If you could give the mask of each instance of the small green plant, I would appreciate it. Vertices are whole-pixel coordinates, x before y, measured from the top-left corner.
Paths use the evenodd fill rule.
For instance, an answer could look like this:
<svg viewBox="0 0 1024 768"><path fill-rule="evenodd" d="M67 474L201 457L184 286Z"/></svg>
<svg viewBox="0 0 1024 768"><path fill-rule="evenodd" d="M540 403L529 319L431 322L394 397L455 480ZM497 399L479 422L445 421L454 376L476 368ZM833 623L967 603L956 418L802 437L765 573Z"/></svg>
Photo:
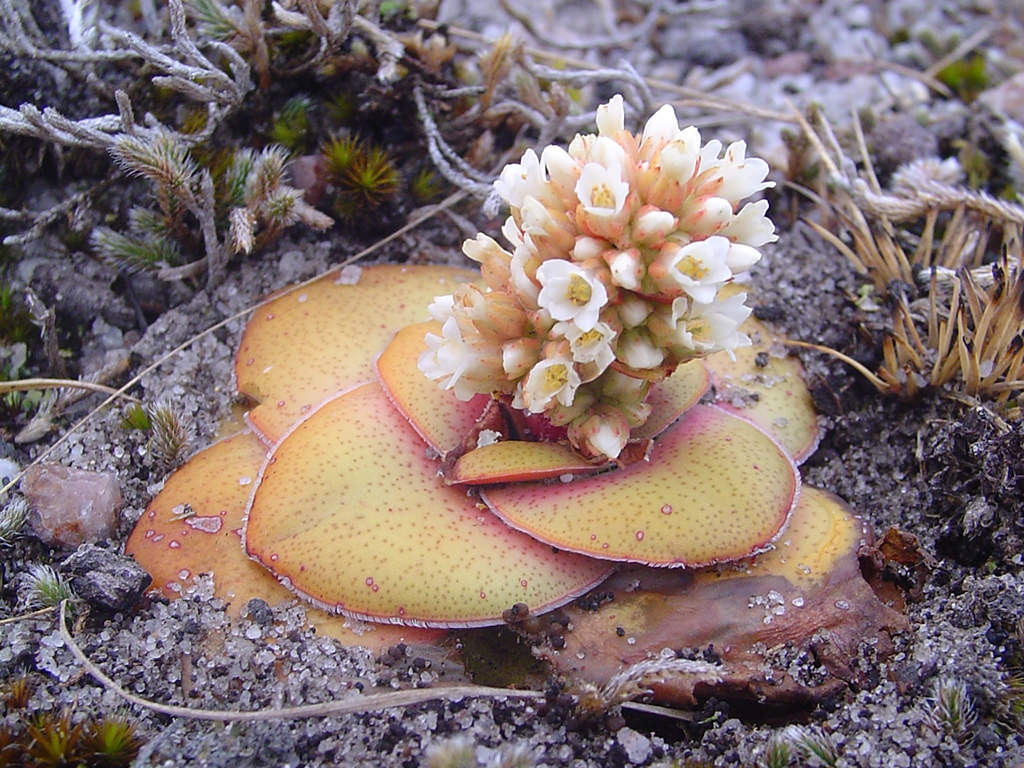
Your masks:
<svg viewBox="0 0 1024 768"><path fill-rule="evenodd" d="M272 141L285 147L295 154L304 154L309 136L309 113L313 106L312 100L305 96L295 96L286 102L282 108L275 116L271 125L270 136Z"/></svg>
<svg viewBox="0 0 1024 768"><path fill-rule="evenodd" d="M49 565L37 563L33 563L27 567L23 584L23 601L26 607L31 609L48 608L56 608L64 599L73 604L79 600L70 585L66 580L56 569Z"/></svg>
<svg viewBox="0 0 1024 768"><path fill-rule="evenodd" d="M10 545L16 537L20 535L24 529L28 518L28 502L21 497L10 501L0 509L0 545Z"/></svg>
<svg viewBox="0 0 1024 768"><path fill-rule="evenodd" d="M409 190L415 202L422 205L436 200L441 194L443 190L443 185L437 174L430 167L424 167L417 172L410 183Z"/></svg>
<svg viewBox="0 0 1024 768"><path fill-rule="evenodd" d="M990 78L987 72L985 57L981 54L976 54L968 58L958 60L948 65L937 73L936 78L955 92L958 97L966 103L970 103L984 90L988 87Z"/></svg>
<svg viewBox="0 0 1024 768"><path fill-rule="evenodd" d="M833 768L839 760L839 754L830 736L819 728L815 728L793 725L785 729L783 737L797 754L808 761L812 761L807 765L822 766Z"/></svg>
<svg viewBox="0 0 1024 768"><path fill-rule="evenodd" d="M31 740L25 751L31 765L60 767L80 765L83 757L80 742L83 729L81 724L73 724L70 710L64 710L59 713L36 713L30 717L26 727L26 734Z"/></svg>
<svg viewBox="0 0 1024 768"><path fill-rule="evenodd" d="M136 207L130 211L127 234L98 226L92 235L92 244L102 258L130 269L173 267L183 261L182 253L205 249L208 269L220 268L228 251L245 254L274 240L290 225L300 222L321 230L331 226L332 220L303 202L302 193L283 182L288 150L277 144L258 152L246 149L212 155L199 162L176 136L163 130L150 136L121 136L110 151L115 160L127 173L143 177L154 183L155 209Z"/></svg>
<svg viewBox="0 0 1024 768"><path fill-rule="evenodd" d="M9 681L2 689L2 696L5 707L8 711L15 710L21 710L27 708L31 695L31 681L28 675L22 674Z"/></svg>
<svg viewBox="0 0 1024 768"><path fill-rule="evenodd" d="M190 436L186 422L179 407L167 400L163 400L144 410L152 430L150 449L155 459L163 466L168 469L176 467L186 458L190 445Z"/></svg>
<svg viewBox="0 0 1024 768"><path fill-rule="evenodd" d="M363 151L361 143L357 137L350 135L333 137L324 143L321 148L321 152L324 157L328 173L333 181L339 183L350 170L357 156Z"/></svg>
<svg viewBox="0 0 1024 768"><path fill-rule="evenodd" d="M383 148L369 144L353 135L332 138L322 146L321 151L324 157L329 181L337 188L337 195L333 207L335 213L344 220L353 221L363 212L378 208L393 198L398 190L401 177L391 158Z"/></svg>
<svg viewBox="0 0 1024 768"><path fill-rule="evenodd" d="M371 208L377 207L394 195L398 187L400 176L391 159L383 149L378 147L373 147L357 155L345 177L345 183L360 202Z"/></svg>
<svg viewBox="0 0 1024 768"><path fill-rule="evenodd" d="M82 729L81 750L87 757L89 765L98 768L119 768L129 766L138 754L143 742L137 731L137 725L122 715L109 715L87 721Z"/></svg>
<svg viewBox="0 0 1024 768"><path fill-rule="evenodd" d="M122 417L121 423L121 427L126 430L131 430L150 431L152 424L148 412L143 406L136 404L131 404L125 411Z"/></svg>
<svg viewBox="0 0 1024 768"><path fill-rule="evenodd" d="M933 697L928 701L928 723L938 733L946 733L959 743L968 743L971 738L971 731L977 718L972 699L964 682L953 678L944 677L935 681Z"/></svg>
<svg viewBox="0 0 1024 768"><path fill-rule="evenodd" d="M767 747L763 760L763 764L764 768L785 768L790 765L791 757L791 751L790 744L782 737L777 735L772 738Z"/></svg>

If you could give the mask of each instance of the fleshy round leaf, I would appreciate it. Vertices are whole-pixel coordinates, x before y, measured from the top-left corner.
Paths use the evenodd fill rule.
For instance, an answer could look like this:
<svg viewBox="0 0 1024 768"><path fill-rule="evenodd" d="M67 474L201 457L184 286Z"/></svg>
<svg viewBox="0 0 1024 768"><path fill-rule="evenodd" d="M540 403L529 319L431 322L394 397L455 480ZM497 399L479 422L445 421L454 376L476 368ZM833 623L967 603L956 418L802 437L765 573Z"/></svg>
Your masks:
<svg viewBox="0 0 1024 768"><path fill-rule="evenodd" d="M418 434L436 451L443 456L460 446L464 438L469 434L489 399L487 395L478 395L467 402L459 400L452 390L442 389L437 382L427 378L418 368L417 360L426 347L425 337L428 332L441 336L441 323L432 321L406 326L398 331L377 360L376 365L379 380L392 403L409 421Z"/></svg>
<svg viewBox="0 0 1024 768"><path fill-rule="evenodd" d="M735 349L736 361L731 360L728 354L719 352L704 359L717 390L716 404L755 423L777 439L799 464L814 452L819 440L820 432L813 402L804 380L804 370L798 358L789 356L768 327L751 316L739 327L752 339L752 346Z"/></svg>
<svg viewBox="0 0 1024 768"><path fill-rule="evenodd" d="M229 613L236 616L251 598L259 598L272 605L295 599L269 572L247 557L241 545L242 515L266 453L264 444L252 432L244 432L221 441L198 453L168 479L160 493L150 503L129 537L125 549L153 576L153 587L172 600L180 595L198 574L212 573L215 595L227 603ZM331 636L347 644L381 648L401 642L428 643L439 639L440 633L414 628L387 627L352 621L309 607L306 617L319 633Z"/></svg>
<svg viewBox="0 0 1024 768"><path fill-rule="evenodd" d="M892 651L890 631L907 628L907 619L880 601L860 574L858 551L871 534L843 502L829 493L805 486L790 522L774 550L729 566L683 573L634 567L618 574L601 587L614 597L597 610L567 609L573 629L565 635L565 649L544 652L559 672L602 685L630 666L657 656L664 648L713 648L719 659L715 681L701 681L701 695L736 700L756 699L759 705L778 707L810 706L838 693L856 674L849 663L861 642L870 642L881 658ZM782 646L799 650L810 648L814 642L814 655L827 672L816 685L803 685L789 677L784 669L770 673L769 650ZM654 688L658 701L693 707L697 679L668 676Z"/></svg>
<svg viewBox="0 0 1024 768"><path fill-rule="evenodd" d="M247 517L246 544L249 553L303 595L322 607L367 619L446 627L500 624L503 610L521 601L536 613L562 604L600 582L610 572L606 563L557 551L504 525L463 489L444 485L417 434L392 406L376 381L330 400L278 443L266 462Z"/></svg>
<svg viewBox="0 0 1024 768"><path fill-rule="evenodd" d="M487 484L547 479L568 475L597 471L602 465L594 465L568 446L558 443L549 443L509 440L482 446L463 454L455 464L447 479L450 484Z"/></svg>
<svg viewBox="0 0 1024 768"><path fill-rule="evenodd" d="M275 442L299 419L333 394L374 378L373 361L398 328L423 319L434 296L451 293L456 283L477 278L476 272L441 266L378 265L364 268L348 267L305 286L287 292L257 309L247 326L234 364L238 390L261 403L249 413L250 424L269 442Z"/></svg>
<svg viewBox="0 0 1024 768"><path fill-rule="evenodd" d="M790 459L768 435L745 421L712 406L695 406L656 442L648 462L639 461L623 469L562 484L517 484L485 489L481 494L489 506L512 526L560 548L602 558L660 565L702 565L744 557L765 548L784 526L796 497L800 477Z"/></svg>
<svg viewBox="0 0 1024 768"><path fill-rule="evenodd" d="M664 380L653 385L647 399L652 408L651 413L646 423L631 432L631 439L644 439L657 437L683 414L687 410L698 402L710 386L710 376L707 369L699 359L679 366L674 373Z"/></svg>

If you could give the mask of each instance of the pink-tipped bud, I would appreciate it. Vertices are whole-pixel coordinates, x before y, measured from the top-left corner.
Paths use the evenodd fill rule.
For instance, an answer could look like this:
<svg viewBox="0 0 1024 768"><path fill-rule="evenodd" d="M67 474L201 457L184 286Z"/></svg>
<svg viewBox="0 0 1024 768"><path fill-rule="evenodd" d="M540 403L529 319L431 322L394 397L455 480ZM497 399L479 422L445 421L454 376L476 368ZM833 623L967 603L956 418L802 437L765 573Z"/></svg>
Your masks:
<svg viewBox="0 0 1024 768"><path fill-rule="evenodd" d="M596 458L601 456L611 459L617 458L628 441L630 429L628 419L618 408L604 404L598 404L588 413L574 420L568 427L568 434L570 442L585 455Z"/></svg>
<svg viewBox="0 0 1024 768"><path fill-rule="evenodd" d="M611 247L609 243L603 239L586 236L581 236L576 238L575 244L573 248L572 255L574 261L581 262L598 258L607 250Z"/></svg>
<svg viewBox="0 0 1024 768"><path fill-rule="evenodd" d="M623 288L635 291L639 290L646 271L646 267L638 249L632 248L625 251L606 251L603 257L610 271L612 283Z"/></svg>
<svg viewBox="0 0 1024 768"><path fill-rule="evenodd" d="M491 238L481 233L473 239L467 239L463 244L462 250L468 258L481 264L481 270L485 280L490 287L496 290L506 285L510 278L510 264L512 255Z"/></svg>
<svg viewBox="0 0 1024 768"><path fill-rule="evenodd" d="M550 145L543 150L541 156L541 162L547 170L551 184L559 198L566 204L571 204L575 199L575 187L583 167L565 150L555 145Z"/></svg>
<svg viewBox="0 0 1024 768"><path fill-rule="evenodd" d="M654 344L646 330L642 328L634 328L622 334L618 342L616 350L616 358L627 366L638 370L654 368L661 364L664 358L664 351Z"/></svg>
<svg viewBox="0 0 1024 768"><path fill-rule="evenodd" d="M679 220L669 212L658 208L652 205L645 205L639 210L634 218L632 233L634 241L651 246L658 246L663 242L666 235L675 229Z"/></svg>
<svg viewBox="0 0 1024 768"><path fill-rule="evenodd" d="M527 373L539 360L541 345L539 340L531 338L520 338L502 344L502 367L508 377L513 380L519 379Z"/></svg>

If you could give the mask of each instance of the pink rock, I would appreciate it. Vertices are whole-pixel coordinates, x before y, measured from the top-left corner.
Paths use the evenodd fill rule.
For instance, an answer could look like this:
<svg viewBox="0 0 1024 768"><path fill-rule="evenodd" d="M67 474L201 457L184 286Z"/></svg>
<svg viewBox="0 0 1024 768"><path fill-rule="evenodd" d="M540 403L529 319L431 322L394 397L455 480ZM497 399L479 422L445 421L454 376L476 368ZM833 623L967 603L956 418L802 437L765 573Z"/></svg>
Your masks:
<svg viewBox="0 0 1024 768"><path fill-rule="evenodd" d="M31 523L37 536L45 543L68 549L76 548L85 541L93 542L111 537L115 530L118 510L123 501L116 476L109 474L69 468L55 463L31 466L26 472L20 488L32 506Z"/></svg>

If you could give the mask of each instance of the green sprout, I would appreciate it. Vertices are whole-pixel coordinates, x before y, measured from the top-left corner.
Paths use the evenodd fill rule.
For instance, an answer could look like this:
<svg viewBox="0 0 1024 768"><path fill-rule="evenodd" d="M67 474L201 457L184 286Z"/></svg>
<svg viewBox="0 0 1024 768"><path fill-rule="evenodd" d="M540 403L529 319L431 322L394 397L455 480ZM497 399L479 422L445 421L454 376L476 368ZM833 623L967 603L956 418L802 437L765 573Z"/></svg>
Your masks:
<svg viewBox="0 0 1024 768"><path fill-rule="evenodd" d="M0 510L0 545L10 545L16 537L21 534L28 520L28 503L22 497L11 501Z"/></svg>
<svg viewBox="0 0 1024 768"><path fill-rule="evenodd" d="M106 768L122 768L130 765L137 755L143 742L137 731L137 725L122 715L109 715L89 720L83 727L81 750L88 756L90 766Z"/></svg>
<svg viewBox="0 0 1024 768"><path fill-rule="evenodd" d="M947 677L935 680L934 693L928 704L928 723L938 733L946 733L959 743L967 743L971 737L971 730L977 718L973 702L963 681Z"/></svg>
<svg viewBox="0 0 1024 768"><path fill-rule="evenodd" d="M37 563L28 565L24 578L24 590L23 601L28 609L55 608L65 600L73 604L78 601L78 597L64 577L53 566Z"/></svg>

